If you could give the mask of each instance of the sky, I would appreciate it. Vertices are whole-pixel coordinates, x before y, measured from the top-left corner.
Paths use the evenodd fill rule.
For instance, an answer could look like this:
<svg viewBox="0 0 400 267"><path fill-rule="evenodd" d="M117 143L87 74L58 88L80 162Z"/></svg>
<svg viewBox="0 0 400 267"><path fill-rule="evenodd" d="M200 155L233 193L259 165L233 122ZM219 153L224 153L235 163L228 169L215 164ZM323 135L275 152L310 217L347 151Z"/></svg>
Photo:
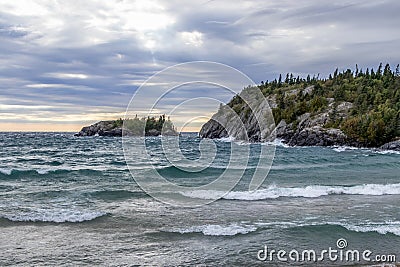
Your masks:
<svg viewBox="0 0 400 267"><path fill-rule="evenodd" d="M355 64L364 69L378 66L381 61L396 66L400 61L400 15L400 2L396 0L383 0L369 1L361 0L326 1L314 0L290 1L253 0L249 1L209 0L188 1L116 0L59 1L55 0L14 0L0 2L0 131L77 131L83 126L101 120L124 117L127 106L139 86L154 74L176 64L193 61L210 61L222 63L237 69L257 83L276 78L281 73L293 73L304 77L308 74L326 76L337 68L341 69L354 68ZM218 103L197 102L191 106L190 116L200 118L186 130L197 130L217 109ZM189 91L183 94L175 94L172 106L199 96L200 86L197 92ZM212 96L216 93L208 89L203 97Z"/></svg>

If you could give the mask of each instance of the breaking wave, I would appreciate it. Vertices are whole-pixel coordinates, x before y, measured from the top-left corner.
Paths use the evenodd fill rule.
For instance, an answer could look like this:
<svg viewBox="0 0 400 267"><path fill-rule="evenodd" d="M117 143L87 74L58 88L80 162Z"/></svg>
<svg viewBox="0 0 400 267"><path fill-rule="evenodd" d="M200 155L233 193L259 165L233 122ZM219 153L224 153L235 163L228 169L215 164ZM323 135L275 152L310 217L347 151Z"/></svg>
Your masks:
<svg viewBox="0 0 400 267"><path fill-rule="evenodd" d="M8 220L12 222L39 222L68 223L66 222L73 223L79 223L87 221L91 221L96 219L107 215L108 214L103 212L97 211L89 211L69 210L61 209L56 211L34 212L28 212L10 215L1 215L0 217Z"/></svg>
<svg viewBox="0 0 400 267"><path fill-rule="evenodd" d="M291 188L272 186L266 189L262 189L254 191L231 191L222 198L232 200L249 200L247 201L255 200L276 199L282 197L295 197L314 198L331 195L371 195L375 196L388 195L400 195L400 184L363 184L365 185L347 186L327 186L313 185L305 187ZM214 196L220 196L222 192L209 190L193 190L195 191L181 192L179 193L187 197L202 199L214 199Z"/></svg>
<svg viewBox="0 0 400 267"><path fill-rule="evenodd" d="M169 232L184 234L191 233L201 233L208 236L232 236L240 234L245 234L256 231L257 227L253 225L242 225L234 223L225 226L221 225L216 225L210 224L198 226L193 226L185 228L175 228L164 231Z"/></svg>

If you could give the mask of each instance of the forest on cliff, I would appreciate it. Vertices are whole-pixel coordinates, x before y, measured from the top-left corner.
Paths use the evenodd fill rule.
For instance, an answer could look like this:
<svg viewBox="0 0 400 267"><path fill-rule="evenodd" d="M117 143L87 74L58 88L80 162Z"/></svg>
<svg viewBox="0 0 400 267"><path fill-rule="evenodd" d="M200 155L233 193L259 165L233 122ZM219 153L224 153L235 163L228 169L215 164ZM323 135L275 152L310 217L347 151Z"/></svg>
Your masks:
<svg viewBox="0 0 400 267"><path fill-rule="evenodd" d="M302 78L289 73L271 81L262 81L258 87L266 98L270 100L273 113L276 124L283 120L295 128L300 121L302 115L308 113L314 116L324 113L328 114L329 119L324 123L323 128L337 128L341 130L349 137L366 146L378 146L400 137L400 68L398 64L394 71L389 64L380 64L377 69L359 69L356 64L355 70L348 69L343 71L336 70L326 78L321 78L317 76ZM237 113L251 114L251 111L238 94L227 104Z"/></svg>

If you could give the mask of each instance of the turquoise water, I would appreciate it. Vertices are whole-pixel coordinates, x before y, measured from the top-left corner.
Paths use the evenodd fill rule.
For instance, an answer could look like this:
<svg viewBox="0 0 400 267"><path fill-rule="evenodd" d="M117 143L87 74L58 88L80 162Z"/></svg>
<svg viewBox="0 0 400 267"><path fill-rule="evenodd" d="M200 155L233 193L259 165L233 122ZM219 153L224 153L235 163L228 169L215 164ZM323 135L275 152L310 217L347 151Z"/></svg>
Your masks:
<svg viewBox="0 0 400 267"><path fill-rule="evenodd" d="M136 184L125 163L121 139L108 137L96 137L78 138L69 133L0 133L0 266L97 265L116 266L149 265L170 266L183 265L230 266L253 265L275 266L298 265L325 266L362 264L353 262L283 263L278 261L262 262L257 259L257 252L266 245L275 250L308 249L320 250L335 246L339 238L345 238L350 249L371 250L375 254L396 254L400 262L400 158L398 152L348 148L286 147L278 143L273 165L269 175L260 189L254 192L245 191L258 157L252 157L243 178L235 188L222 199L205 206L194 208L173 207L157 201L147 195ZM190 186L197 186L212 181L222 172L228 160L231 143L216 139L218 150L217 158L209 168L197 173L187 173L171 166L159 150L160 138L148 137L146 142L152 154L152 162L138 157L132 174L137 177L147 177L151 168L156 167L160 174L173 183ZM190 159L199 158L198 139L192 133L181 136L181 150ZM195 189L186 196L201 199L211 198L216 192ZM259 151L261 144L251 144L252 155Z"/></svg>

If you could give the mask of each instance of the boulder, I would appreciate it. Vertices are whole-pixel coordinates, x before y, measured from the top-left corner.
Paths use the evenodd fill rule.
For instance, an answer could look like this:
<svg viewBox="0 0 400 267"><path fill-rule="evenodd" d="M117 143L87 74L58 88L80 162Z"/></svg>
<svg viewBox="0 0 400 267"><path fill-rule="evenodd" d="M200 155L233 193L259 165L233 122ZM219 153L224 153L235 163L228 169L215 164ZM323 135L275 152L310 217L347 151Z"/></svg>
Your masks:
<svg viewBox="0 0 400 267"><path fill-rule="evenodd" d="M303 129L295 133L291 139L289 140L288 144L292 146L341 146L349 144L349 139L341 130L337 129L326 129L319 126L313 126L315 127L307 128Z"/></svg>
<svg viewBox="0 0 400 267"><path fill-rule="evenodd" d="M397 141L393 141L385 144L380 147L380 149L385 150L391 150L400 151L400 140L395 140Z"/></svg>

